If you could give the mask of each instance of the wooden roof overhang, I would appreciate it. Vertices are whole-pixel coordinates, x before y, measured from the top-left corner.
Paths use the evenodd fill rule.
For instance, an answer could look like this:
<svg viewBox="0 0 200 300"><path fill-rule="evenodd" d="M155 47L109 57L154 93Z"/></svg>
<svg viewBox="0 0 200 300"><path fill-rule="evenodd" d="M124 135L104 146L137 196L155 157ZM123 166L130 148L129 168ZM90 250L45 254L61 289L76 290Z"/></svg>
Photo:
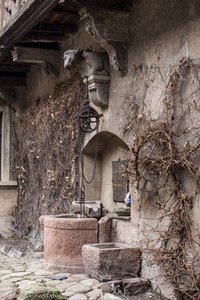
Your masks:
<svg viewBox="0 0 200 300"><path fill-rule="evenodd" d="M0 34L0 88L9 87L25 86L26 82L26 75L29 70L31 64L35 64L35 57L32 61L27 53L27 50L34 54L34 49L47 49L51 52L50 55L53 55L53 50L59 49L59 43L65 39L65 34L72 34L76 32L78 28L80 20L79 11L83 5L100 9L113 9L126 11L130 9L131 0L29 0L11 20ZM11 52L16 45L16 58L21 46L29 58L23 60L17 59L14 62Z"/></svg>
<svg viewBox="0 0 200 300"><path fill-rule="evenodd" d="M59 7L59 0L31 0L27 2L6 26L2 32L0 32L0 88L12 88L24 86L26 85L26 74L30 69L30 65L36 62L24 61L13 61L11 54L14 46L22 46L26 49L43 48L50 49L51 54L54 49L58 49L57 42L63 41L66 33L72 33L77 31L77 25L78 13L74 11L69 11L69 13Z"/></svg>
<svg viewBox="0 0 200 300"><path fill-rule="evenodd" d="M8 23L6 27L0 34L0 60L2 60L14 45L27 33L38 23L59 3L59 0L31 0L24 5L12 20Z"/></svg>

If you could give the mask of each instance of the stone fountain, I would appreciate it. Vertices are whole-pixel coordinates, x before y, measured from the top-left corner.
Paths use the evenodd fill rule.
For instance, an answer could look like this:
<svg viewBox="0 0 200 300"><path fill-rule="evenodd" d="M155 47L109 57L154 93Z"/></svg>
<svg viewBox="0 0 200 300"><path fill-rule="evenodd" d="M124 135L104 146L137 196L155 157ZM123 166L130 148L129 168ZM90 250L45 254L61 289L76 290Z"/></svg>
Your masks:
<svg viewBox="0 0 200 300"><path fill-rule="evenodd" d="M80 273L84 272L84 266L83 268L81 249L84 244L97 243L98 239L98 223L97 219L93 218L78 218L75 214L67 215L43 216L39 219L44 228L44 258L45 266L49 268L55 268L63 270L67 272L74 273Z"/></svg>

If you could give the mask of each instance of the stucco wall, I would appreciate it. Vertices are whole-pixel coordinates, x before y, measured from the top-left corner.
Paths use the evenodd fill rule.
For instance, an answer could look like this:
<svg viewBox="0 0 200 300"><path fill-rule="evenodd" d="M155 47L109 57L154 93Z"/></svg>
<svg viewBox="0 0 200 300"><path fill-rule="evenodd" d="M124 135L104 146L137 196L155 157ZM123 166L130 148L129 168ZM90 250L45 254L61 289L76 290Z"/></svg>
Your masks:
<svg viewBox="0 0 200 300"><path fill-rule="evenodd" d="M199 2L195 0L189 1L170 1L167 5L165 0L144 1L139 1L135 0L130 15L130 37L128 69L124 77L118 72L111 70L111 75L109 105L107 109L96 109L103 114L100 124L100 131L108 131L114 133L126 142L130 146L133 142L134 124L130 122L133 115L136 119L136 125L142 117L148 120L161 122L165 120L165 108L163 95L172 69L180 64L184 57L192 59L199 59L199 52L200 6ZM144 248L148 241L152 246L158 247L159 233L155 230L162 213L150 203L146 203L140 210L140 195L132 188L132 197L133 197L131 222L119 221L113 221L113 240L121 242L130 243ZM112 191L110 183L111 177L108 160L112 160L112 139L110 143L103 153L102 168L102 176L101 199L103 203L109 210L113 210L116 206L112 201ZM148 266L148 256L144 251L143 260L143 268L142 275L151 278L154 286L159 286L164 295L172 299L176 298L172 289L163 276L162 272L158 266L154 265ZM193 201L193 229L194 233L200 226L200 222L198 218L199 210L199 196L196 196ZM195 183L187 174L182 174L185 188L192 196ZM169 220L166 218L160 225L159 231L165 230L168 226ZM191 81L185 83L185 88L183 97L187 98ZM180 125L186 128L190 127L190 121L187 119ZM196 119L197 125L199 120L199 116L190 114L192 120ZM131 112L136 108L138 116ZM179 143L187 142L183 140ZM180 102L175 105L181 105Z"/></svg>
<svg viewBox="0 0 200 300"><path fill-rule="evenodd" d="M108 110L104 112L104 122L103 127L117 133L129 146L132 142L132 135L134 132L134 127L129 131L123 131L129 123L131 104L137 106L138 114L138 119L144 117L148 120L163 120L164 105L162 96L171 71L174 66L179 64L184 57L194 59L199 59L199 48L200 8L199 1L170 1L166 6L166 1L134 1L130 18L130 31L129 66L127 74L123 77L113 71L111 78L109 106ZM150 204L146 204L139 210L140 200L137 193L133 191L132 215L130 224L122 221L113 221L113 240L130 243L143 247L150 241L156 246L160 234L154 230L161 215L160 211ZM144 254L142 275L146 277L152 278L153 284L158 285L163 294L171 299L175 298L173 291L164 279L158 266L147 264L147 255ZM194 198L193 216L194 224L193 230L200 225L199 219L196 217L199 213L199 196ZM192 189L195 183L192 179L183 174L185 187L193 195ZM168 220L160 224L160 230L167 228ZM199 117L193 116L198 124ZM188 89L184 93L188 95ZM187 126L190 126L188 119Z"/></svg>
<svg viewBox="0 0 200 300"><path fill-rule="evenodd" d="M0 188L0 204L1 202L0 209L0 232L2 235L3 236L11 236L13 233L12 223L12 219L11 214L16 204L16 200L17 192L15 188Z"/></svg>

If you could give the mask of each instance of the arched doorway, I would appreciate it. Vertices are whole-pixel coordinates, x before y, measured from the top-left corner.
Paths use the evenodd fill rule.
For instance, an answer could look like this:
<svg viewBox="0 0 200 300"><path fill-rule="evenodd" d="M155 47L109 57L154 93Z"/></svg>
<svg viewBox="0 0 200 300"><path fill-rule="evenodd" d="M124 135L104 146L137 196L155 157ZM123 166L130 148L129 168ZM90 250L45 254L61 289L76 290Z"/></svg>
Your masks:
<svg viewBox="0 0 200 300"><path fill-rule="evenodd" d="M91 138L87 143L84 148L84 164L85 174L88 179L90 178L93 170L95 153L97 150L96 171L95 178L91 184L86 184L86 200L89 201L100 200L104 208L105 208L109 211L114 211L115 208L121 207L125 207L124 199L129 188L128 184L128 180L124 172L124 168L126 164L128 155L129 149L128 145L120 138L116 135L110 132L106 131L102 131Z"/></svg>

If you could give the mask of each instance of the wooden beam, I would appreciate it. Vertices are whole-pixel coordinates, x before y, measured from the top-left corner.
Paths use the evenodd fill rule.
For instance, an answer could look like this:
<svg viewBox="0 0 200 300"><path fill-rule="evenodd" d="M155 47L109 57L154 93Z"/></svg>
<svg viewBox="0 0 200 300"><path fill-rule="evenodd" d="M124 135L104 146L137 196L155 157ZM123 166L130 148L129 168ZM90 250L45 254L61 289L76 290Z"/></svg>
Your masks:
<svg viewBox="0 0 200 300"><path fill-rule="evenodd" d="M26 86L26 76L18 76L20 77L12 76L0 76L0 88L9 88L13 87L11 88Z"/></svg>
<svg viewBox="0 0 200 300"><path fill-rule="evenodd" d="M62 7L67 10L71 10L75 11L79 10L84 6L96 8L98 7L99 9L103 8L104 9L112 9L121 10L130 11L130 10L132 6L132 0L84 0L73 0L69 1L65 1L58 6Z"/></svg>
<svg viewBox="0 0 200 300"><path fill-rule="evenodd" d="M25 63L40 64L45 62L49 63L54 64L54 65L59 64L60 59L60 55L59 51L55 50L45 49L37 48L39 49L33 48L20 47L16 46L18 47L14 47L14 49L12 52L13 61L16 62Z"/></svg>
<svg viewBox="0 0 200 300"><path fill-rule="evenodd" d="M5 30L0 33L0 60L6 57L7 54L12 47L26 34L38 23L59 3L59 0L31 0L24 4L20 10L7 26Z"/></svg>
<svg viewBox="0 0 200 300"><path fill-rule="evenodd" d="M51 34L54 33L63 34L68 33L72 33L77 31L77 25L73 24L68 24L64 25L60 24L38 24L37 26L33 28L30 32L30 34L37 33Z"/></svg>
<svg viewBox="0 0 200 300"><path fill-rule="evenodd" d="M20 42L16 44L16 46L23 47L36 48L36 49L40 48L45 49L59 50L60 48L59 43L57 42L51 41L53 42L49 41L43 41L45 42L39 41L35 41L37 42L31 41L20 41ZM11 61L13 65L13 60L11 60ZM6 62L8 61L7 59ZM16 63L15 64L16 66Z"/></svg>
<svg viewBox="0 0 200 300"><path fill-rule="evenodd" d="M54 42L58 42L63 41L65 40L65 36L63 34L49 33L45 33L43 32L39 33L30 32L24 37L23 37L21 41L24 42L39 42L37 41L44 42L49 42L47 41Z"/></svg>

